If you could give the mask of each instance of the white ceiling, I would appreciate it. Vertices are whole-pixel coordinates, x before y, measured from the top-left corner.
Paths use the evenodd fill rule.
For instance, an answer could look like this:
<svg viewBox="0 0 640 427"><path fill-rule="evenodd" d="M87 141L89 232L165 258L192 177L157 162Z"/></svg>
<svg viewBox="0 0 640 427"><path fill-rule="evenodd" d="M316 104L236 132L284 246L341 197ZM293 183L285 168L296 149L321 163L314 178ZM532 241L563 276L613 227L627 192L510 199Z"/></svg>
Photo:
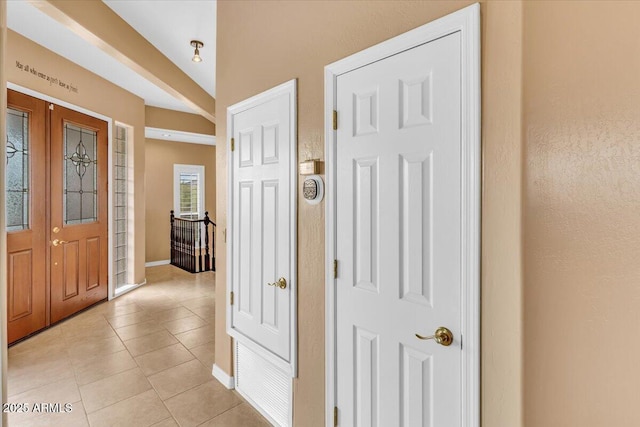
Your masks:
<svg viewBox="0 0 640 427"><path fill-rule="evenodd" d="M216 0L106 0L103 1L214 98L215 96ZM7 1L7 23L9 28L41 45L144 99L147 105L187 112L194 112L190 107L147 80L106 53L80 37L24 0ZM205 46L199 51L203 60L200 64L192 62L193 48L189 45L192 39L201 40Z"/></svg>

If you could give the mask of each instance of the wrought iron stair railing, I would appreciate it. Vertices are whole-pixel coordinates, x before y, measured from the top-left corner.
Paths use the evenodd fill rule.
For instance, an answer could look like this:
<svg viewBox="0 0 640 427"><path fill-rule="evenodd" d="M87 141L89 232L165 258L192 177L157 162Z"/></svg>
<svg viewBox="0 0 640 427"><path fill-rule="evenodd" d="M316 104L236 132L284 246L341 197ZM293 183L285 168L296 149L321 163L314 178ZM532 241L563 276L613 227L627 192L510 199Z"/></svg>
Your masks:
<svg viewBox="0 0 640 427"><path fill-rule="evenodd" d="M194 273L209 271L215 271L215 232L216 224L210 220L207 211L203 219L187 219L174 216L174 212L172 209L170 213L171 231L171 264L189 272Z"/></svg>

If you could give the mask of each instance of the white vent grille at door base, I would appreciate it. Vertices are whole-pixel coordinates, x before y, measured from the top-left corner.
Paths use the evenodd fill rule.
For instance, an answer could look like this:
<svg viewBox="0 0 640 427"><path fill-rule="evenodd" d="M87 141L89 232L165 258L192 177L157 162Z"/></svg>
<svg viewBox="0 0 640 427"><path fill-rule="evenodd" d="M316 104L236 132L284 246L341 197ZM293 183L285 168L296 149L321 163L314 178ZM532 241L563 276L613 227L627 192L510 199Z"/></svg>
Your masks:
<svg viewBox="0 0 640 427"><path fill-rule="evenodd" d="M236 341L236 389L252 403L258 410L272 419L279 426L289 426L289 413L291 390L291 377L247 347Z"/></svg>

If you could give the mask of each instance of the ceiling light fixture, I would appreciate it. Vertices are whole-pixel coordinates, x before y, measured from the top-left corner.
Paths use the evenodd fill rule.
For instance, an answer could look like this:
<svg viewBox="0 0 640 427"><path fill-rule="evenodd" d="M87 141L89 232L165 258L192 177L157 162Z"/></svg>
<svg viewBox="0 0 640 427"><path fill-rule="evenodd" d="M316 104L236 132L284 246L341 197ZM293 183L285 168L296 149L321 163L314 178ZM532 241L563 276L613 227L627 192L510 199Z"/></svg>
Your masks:
<svg viewBox="0 0 640 427"><path fill-rule="evenodd" d="M192 61L197 63L202 61L202 59L199 54L199 48L201 48L205 45L200 41L196 40L192 40L190 43L191 47L195 47L194 57L193 55Z"/></svg>

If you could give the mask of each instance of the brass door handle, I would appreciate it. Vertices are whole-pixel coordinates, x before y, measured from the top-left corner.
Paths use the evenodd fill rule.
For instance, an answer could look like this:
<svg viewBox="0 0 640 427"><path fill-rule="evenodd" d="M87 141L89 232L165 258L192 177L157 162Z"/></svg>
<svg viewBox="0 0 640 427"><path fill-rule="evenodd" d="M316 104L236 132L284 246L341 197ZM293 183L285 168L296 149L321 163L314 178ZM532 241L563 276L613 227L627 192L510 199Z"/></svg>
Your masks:
<svg viewBox="0 0 640 427"><path fill-rule="evenodd" d="M277 281L278 282L271 283L267 283L268 286L275 286L281 288L279 289L284 289L287 287L287 283L285 278L284 277L280 277Z"/></svg>
<svg viewBox="0 0 640 427"><path fill-rule="evenodd" d="M51 242L52 244L52 246L56 247L63 244L70 243L67 241L56 239L55 239Z"/></svg>
<svg viewBox="0 0 640 427"><path fill-rule="evenodd" d="M419 339L424 340L428 340L433 339L439 344L445 346L450 346L453 341L453 334L448 328L444 327L440 327L435 331L434 335L428 336L422 336L416 333L415 336Z"/></svg>

